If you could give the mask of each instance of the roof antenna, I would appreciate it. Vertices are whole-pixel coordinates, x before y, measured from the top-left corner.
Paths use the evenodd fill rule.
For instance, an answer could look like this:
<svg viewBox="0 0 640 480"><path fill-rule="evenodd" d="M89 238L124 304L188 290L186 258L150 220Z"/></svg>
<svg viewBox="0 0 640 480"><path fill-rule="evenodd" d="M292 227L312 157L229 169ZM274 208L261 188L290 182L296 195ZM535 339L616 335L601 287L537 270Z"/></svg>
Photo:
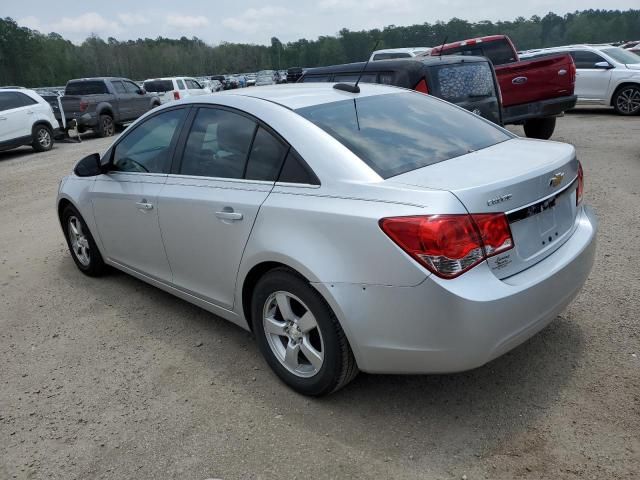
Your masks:
<svg viewBox="0 0 640 480"><path fill-rule="evenodd" d="M448 39L448 35L446 35L438 53L438 55L440 58L441 59L443 48L445 46Z"/></svg>
<svg viewBox="0 0 640 480"><path fill-rule="evenodd" d="M365 64L360 72L355 84L343 83L339 83L334 85L334 89L345 91L351 93L360 93L360 89L358 85L362 76L364 73L371 59L371 54L365 63ZM380 40L377 40L373 48L373 52L376 50Z"/></svg>

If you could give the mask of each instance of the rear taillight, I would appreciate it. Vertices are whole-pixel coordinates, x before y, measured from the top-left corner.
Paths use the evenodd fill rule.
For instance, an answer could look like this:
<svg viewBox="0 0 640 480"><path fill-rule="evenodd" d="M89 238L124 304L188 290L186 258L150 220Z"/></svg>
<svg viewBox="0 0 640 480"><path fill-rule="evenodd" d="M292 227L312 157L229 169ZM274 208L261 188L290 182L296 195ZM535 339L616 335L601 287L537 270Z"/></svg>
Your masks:
<svg viewBox="0 0 640 480"><path fill-rule="evenodd" d="M428 87L425 79L424 78L415 86L415 90L422 93L427 94L429 93Z"/></svg>
<svg viewBox="0 0 640 480"><path fill-rule="evenodd" d="M447 279L455 278L489 257L510 249L514 246L508 222L504 213L490 213L486 214L462 214L419 216L384 218L379 222L382 229L396 244L427 269L440 277Z"/></svg>
<svg viewBox="0 0 640 480"><path fill-rule="evenodd" d="M180 99L180 95L179 91L173 91L173 94L174 100L178 100Z"/></svg>
<svg viewBox="0 0 640 480"><path fill-rule="evenodd" d="M80 112L84 112L88 107L88 103L89 102L82 100L79 105Z"/></svg>
<svg viewBox="0 0 640 480"><path fill-rule="evenodd" d="M579 161L578 163L578 168L577 175L578 183L576 191L576 204L577 206L582 202L584 190L584 176L582 166Z"/></svg>

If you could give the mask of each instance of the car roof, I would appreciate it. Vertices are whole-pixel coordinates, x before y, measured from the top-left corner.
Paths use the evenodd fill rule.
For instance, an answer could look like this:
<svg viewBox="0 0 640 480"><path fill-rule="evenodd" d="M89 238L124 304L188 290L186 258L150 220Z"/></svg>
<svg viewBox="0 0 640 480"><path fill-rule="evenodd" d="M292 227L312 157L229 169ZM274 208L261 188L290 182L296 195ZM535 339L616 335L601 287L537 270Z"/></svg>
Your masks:
<svg viewBox="0 0 640 480"><path fill-rule="evenodd" d="M207 96L190 97L191 103L201 103L207 99L213 102L220 96L241 96L259 99L271 102L292 110L344 100L402 92L407 90L385 85L371 84L360 84L360 93L354 94L333 88L334 83L298 83L294 84L272 85L220 92Z"/></svg>
<svg viewBox="0 0 640 480"><path fill-rule="evenodd" d="M538 53L551 52L569 50L601 50L609 48L617 48L610 44L572 44L574 45L569 45L552 47L537 49L528 50L520 52L521 55L530 55Z"/></svg>
<svg viewBox="0 0 640 480"><path fill-rule="evenodd" d="M393 48L377 50L372 53L372 55L374 54L385 53L401 53L405 52L410 53L414 52L417 50L429 50L432 48L430 47L404 47L402 48Z"/></svg>
<svg viewBox="0 0 640 480"><path fill-rule="evenodd" d="M412 71L416 71L420 70L426 66L443 65L462 63L482 62L486 63L488 61L485 57L453 55L441 56L435 56L426 55L410 58L381 60L373 62L369 62L364 72L395 71L401 70ZM323 74L360 72L367 62L358 62L354 63L311 68L306 70L304 76Z"/></svg>

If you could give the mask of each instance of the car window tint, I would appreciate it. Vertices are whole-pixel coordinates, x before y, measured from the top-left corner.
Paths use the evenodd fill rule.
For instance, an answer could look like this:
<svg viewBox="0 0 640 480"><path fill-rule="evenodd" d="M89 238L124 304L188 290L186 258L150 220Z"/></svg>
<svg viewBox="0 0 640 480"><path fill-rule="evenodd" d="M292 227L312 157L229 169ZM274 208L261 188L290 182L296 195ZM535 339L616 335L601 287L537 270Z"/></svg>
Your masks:
<svg viewBox="0 0 640 480"><path fill-rule="evenodd" d="M140 90L139 86L129 81L123 81L124 86L128 94L129 93L136 93Z"/></svg>
<svg viewBox="0 0 640 480"><path fill-rule="evenodd" d="M178 79L176 80L178 87L179 90L184 90L185 88L184 82L180 79Z"/></svg>
<svg viewBox="0 0 640 480"><path fill-rule="evenodd" d="M595 63L605 61L604 58L597 54L589 51L579 51L572 51L571 54L574 60L577 69L590 69L595 68Z"/></svg>
<svg viewBox="0 0 640 480"><path fill-rule="evenodd" d="M126 90L122 82L120 81L113 81L112 84L116 92L122 94L122 93L126 93Z"/></svg>
<svg viewBox="0 0 640 480"><path fill-rule="evenodd" d="M429 96L412 92L401 92L346 100L297 109L298 113L324 130L348 148L382 177L386 178L485 148L512 138L508 133L468 112L462 110Z"/></svg>
<svg viewBox="0 0 640 480"><path fill-rule="evenodd" d="M274 181L277 176L288 148L284 143L277 139L267 131L260 127L256 133L249 157L245 178L252 180L259 180Z"/></svg>
<svg viewBox="0 0 640 480"><path fill-rule="evenodd" d="M515 53L506 39L499 40L483 43L482 50L483 48L483 55L491 60L494 65L499 65L516 62Z"/></svg>
<svg viewBox="0 0 640 480"><path fill-rule="evenodd" d="M172 140L177 133L185 115L185 109L181 108L163 112L151 117L134 127L132 131L124 133L125 137L115 146L112 169L118 171L129 172L168 173L170 165L170 149Z"/></svg>
<svg viewBox="0 0 640 480"><path fill-rule="evenodd" d="M278 179L279 182L295 183L315 185L319 185L319 181L293 149L290 148Z"/></svg>
<svg viewBox="0 0 640 480"><path fill-rule="evenodd" d="M256 122L246 117L226 110L211 108L200 108L189 133L182 158L180 173L186 175L228 178L242 178L247 158L256 127Z"/></svg>
<svg viewBox="0 0 640 480"><path fill-rule="evenodd" d="M381 72L378 79L378 83L386 85L394 85L395 75L393 72Z"/></svg>

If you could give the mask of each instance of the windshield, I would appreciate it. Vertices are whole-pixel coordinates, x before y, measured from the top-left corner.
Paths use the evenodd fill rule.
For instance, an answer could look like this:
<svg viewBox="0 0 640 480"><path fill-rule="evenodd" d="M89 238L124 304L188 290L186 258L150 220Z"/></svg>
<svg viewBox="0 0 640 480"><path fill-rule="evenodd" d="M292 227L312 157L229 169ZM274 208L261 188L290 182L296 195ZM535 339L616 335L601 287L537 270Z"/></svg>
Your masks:
<svg viewBox="0 0 640 480"><path fill-rule="evenodd" d="M626 50L616 47L609 48L603 49L601 51L612 58L616 61L620 63L627 64L636 64L640 63L640 57Z"/></svg>
<svg viewBox="0 0 640 480"><path fill-rule="evenodd" d="M298 113L328 133L348 148L382 177L387 178L488 147L512 138L508 133L468 112L423 94L410 92L402 92L346 100L297 109Z"/></svg>

